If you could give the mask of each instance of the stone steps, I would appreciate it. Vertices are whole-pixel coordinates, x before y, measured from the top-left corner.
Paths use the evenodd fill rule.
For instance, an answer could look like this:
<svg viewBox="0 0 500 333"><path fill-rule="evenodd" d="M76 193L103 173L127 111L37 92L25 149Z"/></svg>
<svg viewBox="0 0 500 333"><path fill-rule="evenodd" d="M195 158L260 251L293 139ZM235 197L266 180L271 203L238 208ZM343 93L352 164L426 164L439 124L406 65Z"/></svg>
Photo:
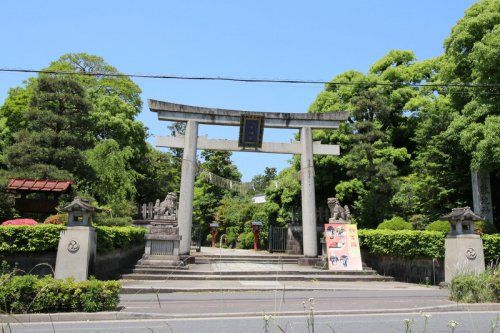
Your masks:
<svg viewBox="0 0 500 333"><path fill-rule="evenodd" d="M154 268L137 267L132 270L132 274L153 275L211 275L218 276L225 275L223 276L236 275L269 275L273 276L296 275L323 275L329 276L336 275L373 275L377 274L375 270L368 269L361 271L331 271L325 270L305 271L289 269L290 270L243 271L239 270L231 271L193 271L172 269Z"/></svg>
<svg viewBox="0 0 500 333"><path fill-rule="evenodd" d="M372 274L358 274L340 275L336 274L330 275L308 274L292 275L267 275L259 274L262 272L254 272L257 274L235 275L204 275L200 274L194 275L187 275L173 274L169 275L163 274L138 274L136 273L123 275L122 280L202 280L225 281L314 281L348 282L361 281L392 281L394 278Z"/></svg>
<svg viewBox="0 0 500 333"><path fill-rule="evenodd" d="M296 259L304 257L302 255L272 254L258 254L248 255L224 254L220 255L216 254L196 254L192 257L199 258L233 258L244 259L265 258L276 259L280 258L285 259Z"/></svg>
<svg viewBox="0 0 500 333"><path fill-rule="evenodd" d="M297 264L297 259L286 259L282 260L278 259L246 259L228 258L218 259L214 258L208 259L203 259L197 258L196 261L197 264L220 263L250 263L273 264Z"/></svg>

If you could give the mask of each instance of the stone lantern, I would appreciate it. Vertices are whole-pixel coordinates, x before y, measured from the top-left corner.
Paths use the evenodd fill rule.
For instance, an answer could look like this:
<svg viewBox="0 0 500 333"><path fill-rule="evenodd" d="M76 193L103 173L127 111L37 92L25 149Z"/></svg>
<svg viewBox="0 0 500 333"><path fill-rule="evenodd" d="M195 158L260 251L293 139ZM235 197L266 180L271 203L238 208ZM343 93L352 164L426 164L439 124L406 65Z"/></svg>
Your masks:
<svg viewBox="0 0 500 333"><path fill-rule="evenodd" d="M96 245L97 237L95 229L92 226L92 213L98 209L91 205L87 200L80 198L75 198L73 201L61 210L68 213L68 221L67 228L61 231L58 248L55 271L55 279L62 279L71 277L78 281L87 280L89 275L94 275L96 255Z"/></svg>
<svg viewBox="0 0 500 333"><path fill-rule="evenodd" d="M93 212L97 209L91 205L88 200L80 198L75 198L70 204L62 208L61 211L68 212L68 220L67 227L81 226L92 227L92 220Z"/></svg>
<svg viewBox="0 0 500 333"><path fill-rule="evenodd" d="M258 249L258 245L260 232L263 225L263 222L261 221L252 221L252 226L254 238L254 248L253 248L256 252Z"/></svg>
<svg viewBox="0 0 500 333"><path fill-rule="evenodd" d="M467 206L462 208L454 208L451 213L441 217L441 220L446 220L450 222L450 233L447 234L445 241L445 281L450 283L454 276L467 273L479 273L485 271L485 264L483 246L482 240L479 235L474 233L474 222L483 219L476 214Z"/></svg>

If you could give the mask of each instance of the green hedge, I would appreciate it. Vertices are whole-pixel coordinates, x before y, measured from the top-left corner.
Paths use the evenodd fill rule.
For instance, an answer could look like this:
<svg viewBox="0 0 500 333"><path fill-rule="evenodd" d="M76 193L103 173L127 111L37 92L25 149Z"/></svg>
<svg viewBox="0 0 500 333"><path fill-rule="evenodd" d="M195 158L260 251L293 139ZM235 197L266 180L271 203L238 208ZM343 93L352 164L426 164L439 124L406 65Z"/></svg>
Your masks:
<svg viewBox="0 0 500 333"><path fill-rule="evenodd" d="M4 226L0 227L0 254L23 252L25 253L36 252L57 251L60 232L66 227L60 225L42 224L34 226ZM97 238L97 252L106 252L116 248L124 248L130 245L137 244L141 244L144 240L146 229L138 227L112 227L96 226Z"/></svg>
<svg viewBox="0 0 500 333"><path fill-rule="evenodd" d="M83 312L110 311L115 310L119 301L119 293L121 286L119 282L115 281L100 281L93 279L81 282L75 282L71 279L65 280L57 280L49 276L41 278L32 275L16 276L7 274L0 277L0 311L4 313L75 312Z"/></svg>
<svg viewBox="0 0 500 333"><path fill-rule="evenodd" d="M389 220L385 220L377 226L378 231L379 230L413 230L413 225L405 220L401 217L394 217Z"/></svg>
<svg viewBox="0 0 500 333"><path fill-rule="evenodd" d="M429 231L405 230L396 231L392 230L359 230L359 239L361 247L367 249L370 253L378 255L389 255L410 258L421 256L435 258L444 258L444 233Z"/></svg>
<svg viewBox="0 0 500 333"><path fill-rule="evenodd" d="M407 258L421 257L440 258L444 258L444 245L445 233L436 231L418 231L402 230L398 231L390 230L373 230L361 229L359 232L359 239L361 247L376 255L386 255L397 256ZM484 251L486 262L495 262L500 260L500 234L493 234L489 235L485 234L481 236L483 240Z"/></svg>
<svg viewBox="0 0 500 333"><path fill-rule="evenodd" d="M144 237L146 232L146 228L136 227L120 227L96 226L97 236L97 252L106 252L112 250L116 248L125 248L130 245L137 244L142 244L144 241Z"/></svg>
<svg viewBox="0 0 500 333"><path fill-rule="evenodd" d="M487 262L495 263L498 264L500 260L500 234L483 234L481 237L483 241L484 253L486 261Z"/></svg>

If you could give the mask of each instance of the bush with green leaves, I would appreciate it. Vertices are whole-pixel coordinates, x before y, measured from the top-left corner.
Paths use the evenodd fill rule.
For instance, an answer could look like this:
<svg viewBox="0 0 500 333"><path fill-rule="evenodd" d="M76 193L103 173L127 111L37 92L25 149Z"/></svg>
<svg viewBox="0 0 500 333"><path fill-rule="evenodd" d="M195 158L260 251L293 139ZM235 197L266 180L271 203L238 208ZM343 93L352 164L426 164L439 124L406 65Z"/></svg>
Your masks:
<svg viewBox="0 0 500 333"><path fill-rule="evenodd" d="M497 267L488 269L486 271L479 274L465 274L454 277L451 283L450 292L450 297L453 301L468 303L482 303L489 302L496 303L500 302L500 269Z"/></svg>
<svg viewBox="0 0 500 333"><path fill-rule="evenodd" d="M251 232L247 232L241 233L238 237L238 242L239 240L238 247L238 248L245 249L249 249L253 248L254 237L253 232L249 231Z"/></svg>
<svg viewBox="0 0 500 333"><path fill-rule="evenodd" d="M58 246L60 231L66 228L62 225L44 224L40 224L35 226L4 226L0 227L0 254L21 253L30 253L56 251ZM96 226L97 238L97 251L103 253L118 248L125 248L131 245L143 243L146 229L139 227L118 227Z"/></svg>
<svg viewBox="0 0 500 333"><path fill-rule="evenodd" d="M432 231L402 230L398 231L394 230L365 230L361 229L359 232L359 239L361 247L367 249L371 254L380 255L387 255L408 258L421 257L440 258L444 258L444 233Z"/></svg>
<svg viewBox="0 0 500 333"><path fill-rule="evenodd" d="M359 229L358 233L361 247L373 254L378 255L384 255L408 258L420 257L437 258L444 258L444 248L445 232L436 231L400 230L402 231L387 230ZM500 261L500 234L485 235L485 234L481 236L483 241L484 253L486 263L496 263Z"/></svg>
<svg viewBox="0 0 500 333"><path fill-rule="evenodd" d="M500 264L500 234L490 234L492 235L483 234L481 237L483 241L484 255L487 263Z"/></svg>
<svg viewBox="0 0 500 333"><path fill-rule="evenodd" d="M0 311L7 313L39 313L62 312L86 312L109 311L115 310L119 301L119 293L121 286L119 282L115 281L100 281L92 278L88 281L76 282L72 279L62 280L57 280L49 276L39 278L33 275L15 276L8 274L0 276Z"/></svg>
<svg viewBox="0 0 500 333"><path fill-rule="evenodd" d="M474 224L475 233L480 234L493 234L497 232L497 231L494 224L484 221L476 221Z"/></svg>
<svg viewBox="0 0 500 333"><path fill-rule="evenodd" d="M385 220L377 226L377 229L382 230L413 230L413 225L409 222L408 222L401 217L394 217L389 220Z"/></svg>
<svg viewBox="0 0 500 333"><path fill-rule="evenodd" d="M426 230L431 231L437 231L445 233L449 233L450 231L450 224L448 221L444 221L438 220L429 224L426 228Z"/></svg>
<svg viewBox="0 0 500 333"><path fill-rule="evenodd" d="M101 217L93 223L96 225L101 226L132 226L132 218L128 216L124 217Z"/></svg>

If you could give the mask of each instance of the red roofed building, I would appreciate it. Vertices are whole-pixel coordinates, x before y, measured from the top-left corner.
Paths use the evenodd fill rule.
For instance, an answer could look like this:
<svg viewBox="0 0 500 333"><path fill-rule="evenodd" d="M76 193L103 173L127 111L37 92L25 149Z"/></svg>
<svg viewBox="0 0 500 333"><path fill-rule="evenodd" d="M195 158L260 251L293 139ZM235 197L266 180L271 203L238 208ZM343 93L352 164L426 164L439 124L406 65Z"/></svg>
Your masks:
<svg viewBox="0 0 500 333"><path fill-rule="evenodd" d="M10 179L7 187L7 191L16 195L15 202L15 208L22 213L39 213L48 214L55 213L58 201L60 195L71 191L72 180L40 180L16 178L14 179Z"/></svg>

